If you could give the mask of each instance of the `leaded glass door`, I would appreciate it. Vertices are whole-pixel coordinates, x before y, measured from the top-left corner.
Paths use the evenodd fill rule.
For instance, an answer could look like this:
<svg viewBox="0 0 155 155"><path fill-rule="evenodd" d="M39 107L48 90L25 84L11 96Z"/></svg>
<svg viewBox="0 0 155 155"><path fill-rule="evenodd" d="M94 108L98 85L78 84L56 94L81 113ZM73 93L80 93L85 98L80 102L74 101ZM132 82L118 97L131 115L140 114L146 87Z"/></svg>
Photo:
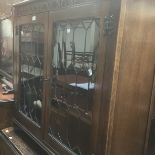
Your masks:
<svg viewBox="0 0 155 155"><path fill-rule="evenodd" d="M43 114L44 110L45 98L44 94L45 90L44 86L46 77L46 64L45 62L47 53L47 40L46 42L47 36L48 15L46 13L44 14L40 14L22 17L18 19L15 32L16 34L16 45L18 60L20 64L20 67L16 66L16 68L18 72L18 77L17 81L18 85L16 92L18 93L17 102L18 106L18 115L19 119L18 119L20 123L28 128L33 133L39 137L41 137L41 130L43 123Z"/></svg>
<svg viewBox="0 0 155 155"><path fill-rule="evenodd" d="M51 45L52 43L51 52L51 60L50 70L51 74L49 74L50 79L50 88L48 110L48 123L47 130L48 136L48 141L53 148L55 144L60 145L59 150L60 154L65 154L86 155L93 154L91 149L93 118L94 105L95 107L94 97L96 86L96 74L98 54L99 51L100 21L99 17L96 14L91 16L91 14L89 10L86 15L85 11L82 13L78 12L78 8L74 8L60 13L51 13L51 20L49 26L52 32L51 37ZM80 14L75 15L75 12ZM82 8L88 9L89 7ZM69 16L70 13L73 16Z"/></svg>

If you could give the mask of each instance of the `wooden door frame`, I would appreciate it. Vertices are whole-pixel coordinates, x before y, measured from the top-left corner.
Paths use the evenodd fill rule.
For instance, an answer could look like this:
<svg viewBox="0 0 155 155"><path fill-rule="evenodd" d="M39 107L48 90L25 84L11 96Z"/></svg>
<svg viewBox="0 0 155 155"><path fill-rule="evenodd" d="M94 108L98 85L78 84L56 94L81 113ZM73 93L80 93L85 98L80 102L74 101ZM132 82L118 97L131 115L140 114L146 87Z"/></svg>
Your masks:
<svg viewBox="0 0 155 155"><path fill-rule="evenodd" d="M21 125L24 124L28 129L29 130L40 139L42 139L43 138L42 131L44 124L44 117L45 103L44 105L45 100L45 96L43 95L42 114L41 119L41 123L40 127L28 118L24 117L18 110L19 110L18 104L19 106L20 98L20 79L21 75L20 70L21 65L20 58L20 47L19 43L20 37L17 27L18 27L21 25L31 23L43 23L45 31L44 32L44 54L43 52L44 58L44 79L46 79L47 75L46 74L46 55L47 51L48 27L48 13L38 13L34 15L21 16L19 17L15 16L14 19L14 78L14 85L15 93L16 107L15 118ZM45 82L46 80L44 80L43 83L43 94L45 94ZM36 21L32 21L32 17L35 16L37 17ZM17 36L16 34L17 32Z"/></svg>

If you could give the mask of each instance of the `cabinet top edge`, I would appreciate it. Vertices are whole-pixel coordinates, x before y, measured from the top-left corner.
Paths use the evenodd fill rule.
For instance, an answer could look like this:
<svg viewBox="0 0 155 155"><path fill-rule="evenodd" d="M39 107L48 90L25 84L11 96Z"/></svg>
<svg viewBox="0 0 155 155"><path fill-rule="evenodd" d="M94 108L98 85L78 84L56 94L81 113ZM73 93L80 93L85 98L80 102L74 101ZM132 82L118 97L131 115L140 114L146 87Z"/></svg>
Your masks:
<svg viewBox="0 0 155 155"><path fill-rule="evenodd" d="M20 3L18 3L13 5L14 9L14 15L16 16L20 16L32 14L44 12L51 11L56 11L61 9L77 7L78 6L83 6L88 4L93 5L95 4L96 5L98 4L99 0L43 0L25 0Z"/></svg>

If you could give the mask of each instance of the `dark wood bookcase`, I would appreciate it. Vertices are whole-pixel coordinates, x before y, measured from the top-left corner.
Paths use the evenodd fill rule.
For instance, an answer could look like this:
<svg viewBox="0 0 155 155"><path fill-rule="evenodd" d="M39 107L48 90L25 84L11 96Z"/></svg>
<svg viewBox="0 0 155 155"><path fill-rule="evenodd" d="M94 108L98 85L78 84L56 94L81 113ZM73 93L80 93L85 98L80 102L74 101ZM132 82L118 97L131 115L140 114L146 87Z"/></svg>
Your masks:
<svg viewBox="0 0 155 155"><path fill-rule="evenodd" d="M67 155L99 155L104 154L103 148L105 148L106 136L102 137L107 131L107 125L109 109L109 103L111 91L115 52L115 48L119 15L119 9L120 5L113 5L117 1L79 0L54 0L50 1L46 0L44 1L32 1L14 6L14 83L16 106L16 111L14 121L17 125L23 129L39 144L50 153L50 151L56 154Z"/></svg>
<svg viewBox="0 0 155 155"><path fill-rule="evenodd" d="M50 154L70 155L138 155L147 154L150 138L154 133L152 118L154 109L154 82L155 54L154 50L155 46L153 39L155 33L154 28L154 8L155 2L152 0L131 0L43 0L32 0L24 3L20 3L14 6L13 20L14 22L14 82L16 109L14 122L28 134L41 146ZM149 134L150 130L153 134Z"/></svg>
<svg viewBox="0 0 155 155"><path fill-rule="evenodd" d="M14 83L16 107L14 122L28 134L41 146L50 153L65 155L73 154L82 155L99 155L104 154L108 144L107 139L109 115L109 110L112 93L112 88L114 68L118 26L119 17L120 13L121 1L93 0L44 0L46 1L37 0L18 4L14 6Z"/></svg>

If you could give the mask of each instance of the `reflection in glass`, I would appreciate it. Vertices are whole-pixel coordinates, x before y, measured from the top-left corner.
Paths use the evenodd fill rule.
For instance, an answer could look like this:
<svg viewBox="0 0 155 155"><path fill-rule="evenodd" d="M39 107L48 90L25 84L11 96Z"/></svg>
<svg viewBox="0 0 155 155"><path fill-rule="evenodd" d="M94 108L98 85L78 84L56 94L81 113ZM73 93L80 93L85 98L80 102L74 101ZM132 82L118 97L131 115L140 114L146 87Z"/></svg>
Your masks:
<svg viewBox="0 0 155 155"><path fill-rule="evenodd" d="M82 20L83 19L76 20L62 21L55 23L54 28L54 40L52 68L52 84L50 118L50 123L49 132L50 136L53 136L58 139L61 143L66 145L70 149L74 152L79 155L85 155L89 154L90 146L89 146L91 130L92 118L93 97L95 87L96 73L96 64L98 45L99 34L98 19L91 18Z"/></svg>
<svg viewBox="0 0 155 155"><path fill-rule="evenodd" d="M20 28L20 49L21 69L21 94L20 111L27 117L39 125L40 125L41 121L41 114L43 86L43 61L44 41L43 43L44 36L43 38L44 33L44 29L43 25L39 24L25 24L27 25L22 25Z"/></svg>
<svg viewBox="0 0 155 155"><path fill-rule="evenodd" d="M1 24L0 33L1 40L0 41L1 50L0 57L0 70L1 70L6 73L12 76L13 70L13 25L11 20L9 19L4 19L6 20L2 20L0 24ZM4 74L3 76L5 76Z"/></svg>

